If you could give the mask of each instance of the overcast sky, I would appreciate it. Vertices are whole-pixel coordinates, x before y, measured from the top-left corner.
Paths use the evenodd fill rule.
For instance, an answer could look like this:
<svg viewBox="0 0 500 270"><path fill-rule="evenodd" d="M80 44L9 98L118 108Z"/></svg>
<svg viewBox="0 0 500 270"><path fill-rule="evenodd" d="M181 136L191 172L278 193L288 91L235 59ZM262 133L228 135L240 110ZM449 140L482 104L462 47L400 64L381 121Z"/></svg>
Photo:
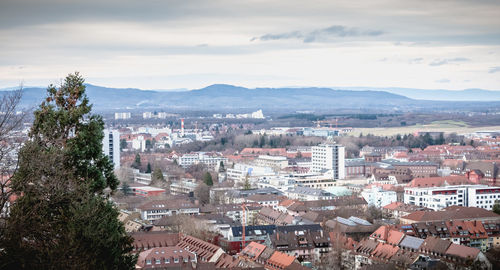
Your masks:
<svg viewBox="0 0 500 270"><path fill-rule="evenodd" d="M22 82L26 85L46 86L50 83L58 83L67 73L80 70L89 83L114 87L133 87L149 89L199 88L216 83L225 83L249 87L312 86L358 86L445 89L479 88L500 90L500 0L417 0L413 1L397 0L326 0L322 1L310 0L226 0L182 0L178 1L158 0L0 0L0 87L15 86Z"/></svg>

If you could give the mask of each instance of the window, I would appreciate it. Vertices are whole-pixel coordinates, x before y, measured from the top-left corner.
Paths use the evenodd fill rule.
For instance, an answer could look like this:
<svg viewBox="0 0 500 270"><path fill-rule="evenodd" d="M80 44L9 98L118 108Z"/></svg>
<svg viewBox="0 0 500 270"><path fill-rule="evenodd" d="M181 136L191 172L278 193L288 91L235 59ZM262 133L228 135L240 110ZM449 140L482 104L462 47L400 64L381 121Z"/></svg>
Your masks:
<svg viewBox="0 0 500 270"><path fill-rule="evenodd" d="M149 258L147 261L146 259L146 264L149 265L153 264L152 263L152 262Z"/></svg>
<svg viewBox="0 0 500 270"><path fill-rule="evenodd" d="M167 259L165 259L165 264L169 264L170 263L170 259L165 258Z"/></svg>
<svg viewBox="0 0 500 270"><path fill-rule="evenodd" d="M179 262L179 258L174 258L174 263L178 263Z"/></svg>
<svg viewBox="0 0 500 270"><path fill-rule="evenodd" d="M160 259L156 259L155 263L157 264L161 264L161 260Z"/></svg>

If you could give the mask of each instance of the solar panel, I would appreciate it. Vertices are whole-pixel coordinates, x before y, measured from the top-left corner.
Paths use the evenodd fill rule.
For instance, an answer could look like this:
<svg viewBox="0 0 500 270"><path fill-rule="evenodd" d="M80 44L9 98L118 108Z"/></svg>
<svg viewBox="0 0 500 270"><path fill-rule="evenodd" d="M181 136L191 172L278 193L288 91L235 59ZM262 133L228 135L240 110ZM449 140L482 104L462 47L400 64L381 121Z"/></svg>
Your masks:
<svg viewBox="0 0 500 270"><path fill-rule="evenodd" d="M358 224L359 224L367 226L373 225L371 223L363 219L356 217L352 216L348 218L350 219L348 220L350 220Z"/></svg>
<svg viewBox="0 0 500 270"><path fill-rule="evenodd" d="M358 225L354 222L348 219L343 218L341 217L337 217L336 220L341 223L349 226L355 226Z"/></svg>

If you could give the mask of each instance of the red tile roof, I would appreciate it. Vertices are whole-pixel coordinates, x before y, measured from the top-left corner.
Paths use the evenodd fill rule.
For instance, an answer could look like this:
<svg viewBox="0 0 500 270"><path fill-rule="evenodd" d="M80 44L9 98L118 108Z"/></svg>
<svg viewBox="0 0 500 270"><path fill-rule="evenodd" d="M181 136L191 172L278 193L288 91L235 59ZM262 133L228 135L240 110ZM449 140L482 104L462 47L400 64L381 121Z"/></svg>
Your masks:
<svg viewBox="0 0 500 270"><path fill-rule="evenodd" d="M295 257L287 255L287 254L277 251L275 251L272 256L271 256L267 262L267 264L272 264L270 265L281 267L279 268L284 268L290 265L295 261Z"/></svg>
<svg viewBox="0 0 500 270"><path fill-rule="evenodd" d="M409 185L409 187L435 187L442 186L446 183L449 185L470 184L472 183L464 176L447 176L445 177L432 177L416 178L411 181Z"/></svg>
<svg viewBox="0 0 500 270"><path fill-rule="evenodd" d="M481 250L474 248L456 244L452 243L449 247L446 252L447 255L457 256L462 258L471 259L475 259Z"/></svg>

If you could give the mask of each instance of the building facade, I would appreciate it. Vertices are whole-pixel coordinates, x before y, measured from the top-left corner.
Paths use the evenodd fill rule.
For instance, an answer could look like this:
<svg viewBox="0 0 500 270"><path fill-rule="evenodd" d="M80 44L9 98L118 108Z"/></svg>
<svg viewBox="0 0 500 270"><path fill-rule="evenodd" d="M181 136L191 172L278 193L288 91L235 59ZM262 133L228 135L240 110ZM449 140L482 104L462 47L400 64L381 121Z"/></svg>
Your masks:
<svg viewBox="0 0 500 270"><path fill-rule="evenodd" d="M332 173L334 179L345 179L345 150L344 146L337 144L320 144L320 145L312 147L312 172L319 173L329 171Z"/></svg>
<svg viewBox="0 0 500 270"><path fill-rule="evenodd" d="M105 129L103 132L104 132L104 137L102 141L102 149L104 154L109 157L109 158L112 162L114 166L114 170L120 168L120 135L118 131Z"/></svg>

